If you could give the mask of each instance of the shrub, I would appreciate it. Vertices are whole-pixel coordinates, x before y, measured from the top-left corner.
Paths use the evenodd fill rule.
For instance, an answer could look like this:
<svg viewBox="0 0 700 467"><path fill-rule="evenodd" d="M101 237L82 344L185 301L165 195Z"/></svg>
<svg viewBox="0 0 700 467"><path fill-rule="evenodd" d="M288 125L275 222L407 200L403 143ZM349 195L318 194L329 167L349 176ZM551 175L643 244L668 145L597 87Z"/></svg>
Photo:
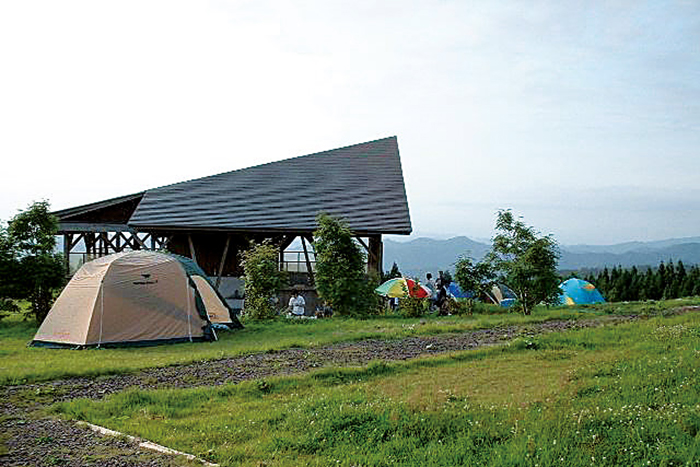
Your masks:
<svg viewBox="0 0 700 467"><path fill-rule="evenodd" d="M286 279L285 273L279 270L278 261L278 249L269 243L265 242L261 244L251 244L250 248L243 253L243 260L245 291L245 313L253 319L270 319L278 316L278 308L276 300L280 290L285 283Z"/></svg>
<svg viewBox="0 0 700 467"><path fill-rule="evenodd" d="M326 213L321 213L317 216L318 228L314 233L314 248L316 256L316 263L315 282L319 296L330 304L335 315L343 316L364 317L374 313L378 310L378 301L374 290L376 279L368 278L365 265L366 255L362 248L354 238L354 234L344 220L332 216Z"/></svg>

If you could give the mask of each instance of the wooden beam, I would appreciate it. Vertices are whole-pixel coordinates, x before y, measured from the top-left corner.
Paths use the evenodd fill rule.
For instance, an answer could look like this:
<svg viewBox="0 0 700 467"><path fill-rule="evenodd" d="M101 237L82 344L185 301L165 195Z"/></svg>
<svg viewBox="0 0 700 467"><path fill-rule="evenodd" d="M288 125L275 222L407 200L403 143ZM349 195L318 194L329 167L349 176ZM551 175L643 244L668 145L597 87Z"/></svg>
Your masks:
<svg viewBox="0 0 700 467"><path fill-rule="evenodd" d="M109 253L109 247L111 247L115 253L120 251L119 246L119 242L115 243L116 240L118 240L118 234L116 234L110 239L108 233L103 233L104 237L103 237L106 245L107 253Z"/></svg>
<svg viewBox="0 0 700 467"><path fill-rule="evenodd" d="M135 232L133 229L125 224L86 222L59 222L58 233L68 233L91 232Z"/></svg>
<svg viewBox="0 0 700 467"><path fill-rule="evenodd" d="M138 236L138 233L133 233L132 236L133 240L137 243L137 247L133 249L137 250L140 249L148 250L147 246L145 244L142 239Z"/></svg>
<svg viewBox="0 0 700 467"><path fill-rule="evenodd" d="M191 234L187 235L188 240L191 258L195 263L197 263L196 254Z"/></svg>
<svg viewBox="0 0 700 467"><path fill-rule="evenodd" d="M227 234L222 256L219 267L218 272L217 278L215 286L218 289L220 285L224 267L229 248L230 244L231 236Z"/></svg>
<svg viewBox="0 0 700 467"><path fill-rule="evenodd" d="M306 262L307 270L309 277L309 282L312 287L315 283L315 279L314 274L310 260L306 244L306 240L302 236L302 244L304 252Z"/></svg>
<svg viewBox="0 0 700 467"><path fill-rule="evenodd" d="M370 252L370 248L369 247L364 241L361 237L357 236L356 235L356 240L365 248L368 253Z"/></svg>
<svg viewBox="0 0 700 467"><path fill-rule="evenodd" d="M370 236L370 243L368 246L361 237L357 236L356 238L359 242L366 250L368 254L368 262L367 260L368 267L368 271L372 270L379 259L376 251L372 247L372 241Z"/></svg>

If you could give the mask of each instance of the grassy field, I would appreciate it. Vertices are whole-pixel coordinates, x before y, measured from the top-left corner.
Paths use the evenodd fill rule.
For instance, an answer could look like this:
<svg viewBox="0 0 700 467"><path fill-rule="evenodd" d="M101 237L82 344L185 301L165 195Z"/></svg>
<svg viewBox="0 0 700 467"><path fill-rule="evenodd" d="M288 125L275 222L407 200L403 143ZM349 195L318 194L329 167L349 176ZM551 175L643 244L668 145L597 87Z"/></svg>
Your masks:
<svg viewBox="0 0 700 467"><path fill-rule="evenodd" d="M150 391L127 391L100 401L77 400L56 406L57 413L141 436L225 465L261 466L322 465L487 465L491 466L616 465L696 465L700 463L700 313L695 312L679 316L659 316L626 324L543 335L528 343L520 339L506 346L393 364L377 363L361 369L328 369L303 377L271 379L215 388Z"/></svg>
<svg viewBox="0 0 700 467"><path fill-rule="evenodd" d="M420 319L407 319L396 317L384 317L362 320L332 318L324 320L292 320L283 318L271 323L245 323L245 329L219 333L220 340L216 342L189 343L138 348L76 350L36 348L27 347L37 329L35 324L15 318L6 318L0 322L0 385L21 384L74 376L92 376L130 372L145 368L230 357L248 353L263 352L293 347L305 348L338 342L374 338L399 338L417 334L426 335L493 327L504 325L532 323L555 319L587 319L599 314L601 310L591 309L587 312L565 308L547 310L542 308L529 317L516 314L494 314L457 317L428 317Z"/></svg>
<svg viewBox="0 0 700 467"><path fill-rule="evenodd" d="M531 317L514 314L477 314L473 316L429 317L417 319L408 319L396 317L382 317L365 320L340 319L318 320L293 320L281 319L272 323L247 323L244 330L220 333L220 340L212 343L191 343L141 348L109 349L92 349L77 351L27 347L38 327L32 322L23 321L17 316L0 320L0 386L30 383L75 376L93 376L131 372L146 368L231 357L243 354L295 347L305 348L338 342L374 338L399 338L417 334L426 335L486 328L507 325L534 323L554 319L588 319L605 314L656 314L678 306L700 304L700 298L696 298L661 302L643 302L627 304L608 304L577 308L536 309Z"/></svg>

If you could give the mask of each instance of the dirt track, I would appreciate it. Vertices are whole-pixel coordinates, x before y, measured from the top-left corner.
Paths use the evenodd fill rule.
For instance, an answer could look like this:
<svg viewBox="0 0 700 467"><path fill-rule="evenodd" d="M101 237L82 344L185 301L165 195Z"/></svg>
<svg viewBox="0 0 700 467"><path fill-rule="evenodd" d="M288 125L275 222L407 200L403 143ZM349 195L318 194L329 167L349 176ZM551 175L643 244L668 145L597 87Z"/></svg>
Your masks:
<svg viewBox="0 0 700 467"><path fill-rule="evenodd" d="M369 340L338 344L311 349L293 348L270 353L262 353L239 357L143 370L138 373L95 378L75 378L44 383L0 388L0 450L3 440L10 452L0 456L0 465L15 466L33 465L98 466L155 466L188 465L182 459L141 450L134 445L123 440L98 435L71 422L45 418L36 415L42 408L55 402L83 397L102 398L110 394L134 387L146 389L171 387L180 388L218 385L265 378L272 376L304 373L320 367L363 365L375 360L394 361L478 348L511 340L518 336L527 336L586 327L596 327L638 319L634 316L608 316L596 319L551 321L523 326L514 326L434 336L412 337L399 340ZM694 311L700 307L686 307L678 312Z"/></svg>

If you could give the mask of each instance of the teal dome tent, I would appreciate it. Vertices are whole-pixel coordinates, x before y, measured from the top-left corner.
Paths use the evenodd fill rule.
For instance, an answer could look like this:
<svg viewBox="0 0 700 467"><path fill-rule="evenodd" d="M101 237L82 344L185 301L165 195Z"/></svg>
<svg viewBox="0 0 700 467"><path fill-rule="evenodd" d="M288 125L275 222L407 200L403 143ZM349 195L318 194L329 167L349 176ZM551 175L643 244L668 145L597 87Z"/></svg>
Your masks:
<svg viewBox="0 0 700 467"><path fill-rule="evenodd" d="M576 278L571 278L558 285L562 292L560 296L560 303L564 305L576 305L587 304L604 303L605 299L596 288L594 285L584 280Z"/></svg>

